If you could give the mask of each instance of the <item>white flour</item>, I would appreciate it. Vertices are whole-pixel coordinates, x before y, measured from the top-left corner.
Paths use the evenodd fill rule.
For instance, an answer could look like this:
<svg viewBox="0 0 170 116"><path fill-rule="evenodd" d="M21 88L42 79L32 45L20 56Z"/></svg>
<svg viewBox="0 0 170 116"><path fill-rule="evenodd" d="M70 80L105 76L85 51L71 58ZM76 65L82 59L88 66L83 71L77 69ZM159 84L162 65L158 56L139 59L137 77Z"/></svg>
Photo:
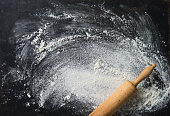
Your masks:
<svg viewBox="0 0 170 116"><path fill-rule="evenodd" d="M75 10L71 11L69 5L67 9L60 8L66 10L64 13L54 14L49 11L39 16L41 17L53 18L42 23L38 22L41 26L34 32L27 34L19 33L15 32L14 34L17 39L17 42L25 42L25 44L19 44L17 49L19 62L26 61L24 58L28 57L28 49L32 46L33 52L32 65L35 63L39 64L35 70L32 79L29 83L33 94L40 107L57 106L57 108L64 107L71 102L76 102L69 107L73 108L78 108L80 113L86 113L97 107L101 103L110 95L122 84L127 80L133 81L143 69L153 63L158 65L151 76L137 87L139 91L118 113L125 115L130 111L138 112L151 112L165 107L170 98L170 88L169 69L167 59L159 53L160 51L148 41L153 41L152 32L148 30L146 26L141 27L141 25L137 23L138 36L132 38L113 27L105 27L95 26L89 23L92 20L91 17L95 16L95 12L93 10L90 14L86 14L90 12ZM122 25L127 24L136 23L132 17L128 20L106 10L101 7L101 12L100 18L104 17L113 23L121 21ZM70 20L72 22L62 28L68 31L62 33L59 32L60 26L60 20ZM145 20L150 16L141 16L139 15L141 23L146 23ZM24 25L24 21L19 21L14 30L21 28L20 23ZM76 101L80 101L86 108L79 108ZM154 74L159 74L156 76L161 82L162 88L159 87L159 84L155 78ZM112 42L104 41L103 38L112 40ZM53 29L52 27L57 25L57 30ZM128 25L120 28L128 28ZM101 22L95 21L96 25ZM26 96L31 97L29 93ZM25 105L29 106L30 102ZM128 32L128 29L123 31ZM59 33L58 36L54 33ZM30 39L34 36L33 40ZM29 22L26 19L25 22ZM54 22L58 20L58 23ZM143 35L144 31L146 35Z"/></svg>

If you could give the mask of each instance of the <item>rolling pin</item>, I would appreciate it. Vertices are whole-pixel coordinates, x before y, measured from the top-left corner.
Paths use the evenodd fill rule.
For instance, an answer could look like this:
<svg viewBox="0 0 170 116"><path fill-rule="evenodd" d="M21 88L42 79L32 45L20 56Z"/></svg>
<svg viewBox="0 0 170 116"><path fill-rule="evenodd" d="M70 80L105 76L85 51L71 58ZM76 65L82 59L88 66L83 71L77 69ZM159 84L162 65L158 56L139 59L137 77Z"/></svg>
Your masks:
<svg viewBox="0 0 170 116"><path fill-rule="evenodd" d="M91 113L90 112L89 116L112 116L123 104L127 102L130 97L135 94L137 90L136 87L139 83L151 74L153 70L156 66L156 64L152 64L152 66L147 67L139 74L137 78L133 81L132 82L128 80L123 83L113 94L100 105Z"/></svg>

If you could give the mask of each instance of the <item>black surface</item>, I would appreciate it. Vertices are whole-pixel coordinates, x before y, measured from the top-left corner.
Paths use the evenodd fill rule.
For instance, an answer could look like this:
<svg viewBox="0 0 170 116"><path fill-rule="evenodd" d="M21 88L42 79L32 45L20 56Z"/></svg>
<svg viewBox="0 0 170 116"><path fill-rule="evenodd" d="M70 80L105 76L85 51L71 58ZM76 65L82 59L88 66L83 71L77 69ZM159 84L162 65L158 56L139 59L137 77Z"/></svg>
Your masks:
<svg viewBox="0 0 170 116"><path fill-rule="evenodd" d="M8 72L8 67L15 67L15 54L14 47L15 49L15 44L10 44L11 42L10 43L8 39L10 36L11 30L17 20L30 17L32 13L39 9L51 7L52 8L51 4L49 4L48 0L0 0L0 64L2 64L0 68L0 76L1 76L7 72ZM168 37L168 29L167 4L158 0L107 0L105 1L101 0L95 1L97 0L83 0L80 2L85 3L92 4L105 3L104 5L109 8L116 7L117 7L118 10L120 4L124 4L128 6L133 9L141 10L143 12L147 11L151 16L155 24L158 28L165 42L167 43ZM0 115L5 116L31 116L39 114L44 114L50 116L55 116L59 115L64 116L70 116L72 112L67 109L58 109L60 110L54 112L44 109L40 109L37 111L33 111L38 107L37 105L29 107L30 108L26 107L21 103L23 102L32 100L34 98L27 98L25 94L23 98L23 99L15 101L17 100L13 97L13 93L8 92L9 98L12 100L6 104L1 105L0 111ZM159 115L168 116L170 113L170 102L166 107L159 111L144 114L144 116L161 116ZM15 85L11 85L11 88L15 88L18 92L19 88L20 90L27 89L27 88L23 86L23 82L20 82ZM79 0L61 0L60 2L64 4L67 3L76 3L81 1ZM163 46L163 50L166 54L167 52L167 48ZM1 93L3 96L4 89L3 89Z"/></svg>

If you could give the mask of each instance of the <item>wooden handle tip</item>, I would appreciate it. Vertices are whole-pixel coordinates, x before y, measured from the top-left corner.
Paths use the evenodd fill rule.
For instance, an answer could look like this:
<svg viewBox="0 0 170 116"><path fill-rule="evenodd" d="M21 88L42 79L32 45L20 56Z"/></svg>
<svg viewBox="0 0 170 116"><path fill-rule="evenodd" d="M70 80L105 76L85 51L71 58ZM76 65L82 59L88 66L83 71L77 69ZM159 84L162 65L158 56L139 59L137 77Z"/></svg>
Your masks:
<svg viewBox="0 0 170 116"><path fill-rule="evenodd" d="M155 68L156 66L156 64L152 64L152 67Z"/></svg>

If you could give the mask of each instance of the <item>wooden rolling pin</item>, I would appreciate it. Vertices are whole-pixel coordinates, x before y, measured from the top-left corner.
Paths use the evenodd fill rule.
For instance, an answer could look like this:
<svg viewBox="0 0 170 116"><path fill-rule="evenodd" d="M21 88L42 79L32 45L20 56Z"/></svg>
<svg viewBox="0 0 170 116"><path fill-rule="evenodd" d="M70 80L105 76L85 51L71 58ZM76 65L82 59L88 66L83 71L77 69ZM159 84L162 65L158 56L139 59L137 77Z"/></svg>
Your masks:
<svg viewBox="0 0 170 116"><path fill-rule="evenodd" d="M128 99L137 91L136 86L143 80L151 74L153 70L156 66L156 64L152 64L152 66L150 66L144 69L135 80L131 82L131 81L128 80L121 85L113 94L100 105L90 114L88 115L91 116L111 116L126 102L127 102Z"/></svg>

